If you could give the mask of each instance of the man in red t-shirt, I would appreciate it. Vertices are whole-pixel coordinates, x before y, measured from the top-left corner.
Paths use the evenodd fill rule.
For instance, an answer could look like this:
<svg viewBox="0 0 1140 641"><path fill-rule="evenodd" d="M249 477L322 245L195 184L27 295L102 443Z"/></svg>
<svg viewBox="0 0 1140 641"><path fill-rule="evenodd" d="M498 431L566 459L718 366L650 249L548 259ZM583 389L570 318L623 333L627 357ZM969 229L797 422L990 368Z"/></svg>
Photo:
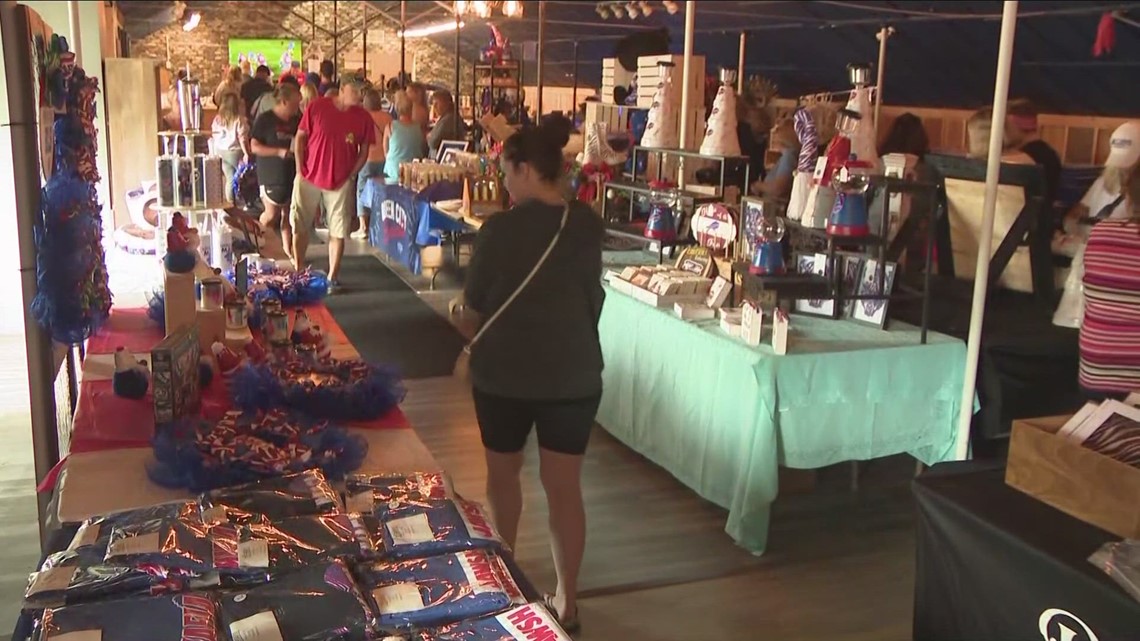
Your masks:
<svg viewBox="0 0 1140 641"><path fill-rule="evenodd" d="M330 292L339 287L338 278L345 240L351 232L352 223L356 222L355 177L367 160L370 145L375 142L375 128L369 114L361 106L361 88L357 83L344 83L337 98L316 98L305 110L295 138L296 177L291 213L294 233L293 240L294 261L297 269L303 269L310 231L319 208L324 208L329 234L329 274Z"/></svg>

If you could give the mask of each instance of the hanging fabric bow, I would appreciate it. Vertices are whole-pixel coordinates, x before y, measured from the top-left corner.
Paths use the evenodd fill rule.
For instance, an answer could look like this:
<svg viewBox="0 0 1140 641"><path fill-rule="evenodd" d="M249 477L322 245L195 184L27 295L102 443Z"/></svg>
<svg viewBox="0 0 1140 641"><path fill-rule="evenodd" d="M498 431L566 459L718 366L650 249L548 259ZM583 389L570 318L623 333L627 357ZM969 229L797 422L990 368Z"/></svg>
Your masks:
<svg viewBox="0 0 1140 641"><path fill-rule="evenodd" d="M1115 26L1116 18L1113 12L1104 12L1101 17L1097 28L1095 41L1093 47L1093 56L1099 58L1111 54L1115 47Z"/></svg>

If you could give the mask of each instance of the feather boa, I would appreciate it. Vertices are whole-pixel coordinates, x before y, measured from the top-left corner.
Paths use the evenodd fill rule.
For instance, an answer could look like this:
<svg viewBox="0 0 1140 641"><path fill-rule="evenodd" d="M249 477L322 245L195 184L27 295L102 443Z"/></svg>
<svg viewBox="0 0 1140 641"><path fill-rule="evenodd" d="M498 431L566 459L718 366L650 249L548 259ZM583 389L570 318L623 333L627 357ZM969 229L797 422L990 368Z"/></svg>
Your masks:
<svg viewBox="0 0 1140 641"><path fill-rule="evenodd" d="M246 364L236 371L230 381L230 390L235 407L248 411L280 407L287 407L317 417L333 420L370 420L378 418L397 406L404 399L406 392L401 378L392 368L356 361L327 361L320 361L327 366L331 365L341 373L341 380L349 379L348 370L355 368L362 371L362 376L339 384L315 385L298 382L290 378L281 366Z"/></svg>

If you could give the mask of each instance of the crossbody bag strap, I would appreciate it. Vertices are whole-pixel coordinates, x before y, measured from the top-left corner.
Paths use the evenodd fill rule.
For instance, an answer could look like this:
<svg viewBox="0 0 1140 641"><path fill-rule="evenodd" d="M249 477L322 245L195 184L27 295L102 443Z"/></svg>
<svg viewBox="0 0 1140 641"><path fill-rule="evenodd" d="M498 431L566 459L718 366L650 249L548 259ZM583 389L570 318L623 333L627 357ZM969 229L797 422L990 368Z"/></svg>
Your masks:
<svg viewBox="0 0 1140 641"><path fill-rule="evenodd" d="M488 329L515 300L533 279L539 270L546 261L556 245L567 222L570 209L570 205L566 204L558 230L544 252L526 277L511 295L484 324L464 349L469 352L471 347L483 336Z"/></svg>

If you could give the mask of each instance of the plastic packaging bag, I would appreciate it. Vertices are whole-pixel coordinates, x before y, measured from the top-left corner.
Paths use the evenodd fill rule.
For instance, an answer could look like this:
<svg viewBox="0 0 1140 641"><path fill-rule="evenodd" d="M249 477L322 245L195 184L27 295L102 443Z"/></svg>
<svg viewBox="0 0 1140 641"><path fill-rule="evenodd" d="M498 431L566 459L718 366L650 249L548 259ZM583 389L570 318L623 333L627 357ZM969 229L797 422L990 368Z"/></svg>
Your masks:
<svg viewBox="0 0 1140 641"><path fill-rule="evenodd" d="M1140 602L1140 541L1134 540L1124 540L1126 541L1106 543L1089 557L1089 562L1101 569L1115 581L1131 596L1136 600Z"/></svg>
<svg viewBox="0 0 1140 641"><path fill-rule="evenodd" d="M222 596L220 602L222 624L233 639L257 638L256 633L261 632L284 640L327 641L365 641L375 631L375 621L364 598L345 565L337 560L329 563L315 565L283 576L267 584Z"/></svg>
<svg viewBox="0 0 1140 641"><path fill-rule="evenodd" d="M386 558L395 559L417 558L474 549L502 549L505 544L482 507L476 503L457 498L399 506L398 510L391 511L386 519L365 519L381 544L376 546Z"/></svg>
<svg viewBox="0 0 1140 641"><path fill-rule="evenodd" d="M526 604L497 615L467 621L433 630L421 632L416 641L515 641L533 639L542 639L546 641L571 641L570 637L543 606L536 604Z"/></svg>
<svg viewBox="0 0 1140 641"><path fill-rule="evenodd" d="M519 592L497 555L479 550L468 551L422 559L378 563L360 569L363 585L368 591L375 605L381 629L397 631L420 627L445 625L502 611L512 604L511 594ZM504 588L503 581L510 581L512 588Z"/></svg>
<svg viewBox="0 0 1140 641"><path fill-rule="evenodd" d="M245 523L260 519L277 520L300 516L330 514L338 512L337 494L321 470L313 469L237 486L215 490L203 494L200 500L203 520L207 522L220 522Z"/></svg>
<svg viewBox="0 0 1140 641"><path fill-rule="evenodd" d="M92 638L102 641L182 641L190 638L196 641L220 641L217 631L218 604L212 596L203 594L184 594L179 595L111 601L71 606L46 610L43 617L41 638L48 639L71 633L92 632Z"/></svg>
<svg viewBox="0 0 1140 641"><path fill-rule="evenodd" d="M352 475L346 479L346 506L349 512L371 513L382 520L387 519L392 513L409 506L428 507L434 501L449 499L455 497L449 477L441 472L419 472L411 474L363 475Z"/></svg>

